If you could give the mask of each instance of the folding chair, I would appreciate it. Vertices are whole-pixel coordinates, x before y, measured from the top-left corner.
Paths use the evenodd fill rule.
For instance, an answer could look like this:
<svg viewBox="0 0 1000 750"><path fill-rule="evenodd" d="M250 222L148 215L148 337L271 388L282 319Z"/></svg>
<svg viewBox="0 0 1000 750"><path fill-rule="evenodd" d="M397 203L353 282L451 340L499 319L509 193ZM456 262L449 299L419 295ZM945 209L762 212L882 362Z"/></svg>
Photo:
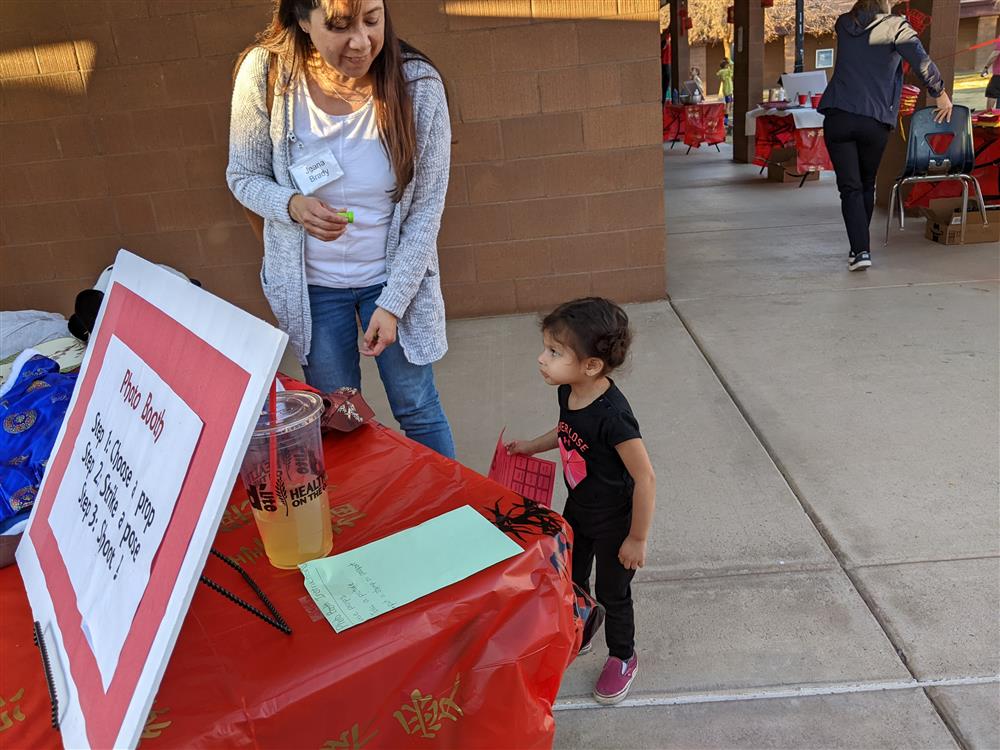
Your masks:
<svg viewBox="0 0 1000 750"><path fill-rule="evenodd" d="M934 108L930 107L916 111L912 117L907 144L906 160L902 173L893 184L890 197L884 246L888 244L893 213L898 204L900 229L904 229L905 215L902 187L910 183L958 180L962 183L961 241L964 245L970 182L975 189L977 202L984 224L988 223L982 192L978 180L971 175L975 164L975 152L970 108L963 106L953 106L951 122L935 123L934 118Z"/></svg>

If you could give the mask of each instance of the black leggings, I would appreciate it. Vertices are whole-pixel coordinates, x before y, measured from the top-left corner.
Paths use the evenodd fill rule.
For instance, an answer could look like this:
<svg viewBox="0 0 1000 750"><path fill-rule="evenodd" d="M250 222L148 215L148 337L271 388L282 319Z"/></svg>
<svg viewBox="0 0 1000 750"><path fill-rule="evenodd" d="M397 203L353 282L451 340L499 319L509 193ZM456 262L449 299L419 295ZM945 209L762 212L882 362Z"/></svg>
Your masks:
<svg viewBox="0 0 1000 750"><path fill-rule="evenodd" d="M571 516L566 515L575 533L572 551L572 580L583 590L590 594L590 577L596 558L596 599L606 609L605 637L610 655L626 661L631 658L634 651L634 638L635 634L633 605L630 585L635 572L622 566L618 558L620 547L628 535L629 523L624 523L618 531L609 529L591 537Z"/></svg>
<svg viewBox="0 0 1000 750"><path fill-rule="evenodd" d="M876 175L891 130L888 126L872 118L839 110L831 110L826 113L824 124L824 138L835 172L841 200L841 208L851 250L856 253L870 250L869 228L874 208Z"/></svg>

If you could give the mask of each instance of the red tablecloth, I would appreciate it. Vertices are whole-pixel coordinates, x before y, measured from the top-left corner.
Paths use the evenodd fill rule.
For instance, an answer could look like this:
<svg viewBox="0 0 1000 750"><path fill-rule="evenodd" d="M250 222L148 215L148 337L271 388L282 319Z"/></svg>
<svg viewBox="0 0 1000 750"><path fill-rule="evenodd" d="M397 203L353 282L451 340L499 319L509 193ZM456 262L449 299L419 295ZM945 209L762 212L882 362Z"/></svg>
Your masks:
<svg viewBox="0 0 1000 750"><path fill-rule="evenodd" d="M679 141L684 133L684 106L665 103L663 107L663 142Z"/></svg>
<svg viewBox="0 0 1000 750"><path fill-rule="evenodd" d="M760 115L756 120L755 153L753 163L763 167L769 162L774 149L794 147L797 153L796 171L800 174L807 172L827 170L833 170L823 136L823 130L819 128L796 128L792 116Z"/></svg>
<svg viewBox="0 0 1000 750"><path fill-rule="evenodd" d="M992 126L974 126L973 135L976 148L975 168L971 174L979 180L985 203L989 205L1000 204L1000 128ZM961 182L949 180L941 182L917 183L911 186L904 202L906 207L927 207L932 199L962 196Z"/></svg>
<svg viewBox="0 0 1000 750"><path fill-rule="evenodd" d="M713 145L724 142L726 137L724 117L725 117L725 105L721 103L705 103L693 105L681 105L665 104L663 110L663 141L683 140L686 145L696 148L702 144Z"/></svg>
<svg viewBox="0 0 1000 750"><path fill-rule="evenodd" d="M559 514L525 503L522 498L479 475L414 444L380 425L371 423L347 435L329 434L325 440L336 554L419 523L466 503L473 506L519 542L526 552L434 594L337 635L308 598L300 572L276 570L267 563L242 484L237 482L214 547L242 563L295 631L288 637L204 586L198 587L142 737L143 748L331 748L549 748L555 735L551 708L565 671L579 647L583 626L568 567L571 532ZM0 569L0 748L60 748L59 734L51 728L49 702L37 649L32 644L32 618L16 566ZM255 605L260 604L236 572L211 556L204 574Z"/></svg>

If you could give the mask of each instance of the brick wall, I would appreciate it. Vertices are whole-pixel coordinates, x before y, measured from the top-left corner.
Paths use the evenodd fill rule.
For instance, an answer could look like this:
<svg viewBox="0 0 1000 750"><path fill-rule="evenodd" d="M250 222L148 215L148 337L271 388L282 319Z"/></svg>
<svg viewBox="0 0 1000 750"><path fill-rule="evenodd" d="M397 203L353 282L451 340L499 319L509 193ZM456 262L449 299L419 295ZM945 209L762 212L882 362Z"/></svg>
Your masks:
<svg viewBox="0 0 1000 750"><path fill-rule="evenodd" d="M269 0L6 0L0 10L0 309L41 308L69 313L76 292L90 285L121 245L201 279L207 288L255 313L269 317L258 283L260 249L224 183L231 71L235 56L269 18ZM395 0L392 9L401 34L433 57L448 78L454 131L453 169L440 246L445 293L452 317L539 309L576 294L597 293L628 301L662 297L665 287L656 0Z"/></svg>
<svg viewBox="0 0 1000 750"><path fill-rule="evenodd" d="M663 177L657 0L473 0L446 2L447 15L435 13L436 1L422 0L392 6L402 33L437 62L448 80L455 140L450 192L440 239L442 275L449 314L461 316L539 310L569 298L592 293L624 300L655 299L665 295Z"/></svg>

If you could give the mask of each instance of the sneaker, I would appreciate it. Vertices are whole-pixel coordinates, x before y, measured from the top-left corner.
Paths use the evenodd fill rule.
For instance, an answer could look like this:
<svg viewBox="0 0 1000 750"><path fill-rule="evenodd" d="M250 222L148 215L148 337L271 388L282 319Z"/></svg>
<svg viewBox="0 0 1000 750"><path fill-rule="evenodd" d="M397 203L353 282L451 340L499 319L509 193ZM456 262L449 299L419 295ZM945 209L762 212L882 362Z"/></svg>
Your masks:
<svg viewBox="0 0 1000 750"><path fill-rule="evenodd" d="M866 270L868 268L872 265L869 251L863 251L856 253L852 250L849 255L849 261L848 266L850 271Z"/></svg>
<svg viewBox="0 0 1000 750"><path fill-rule="evenodd" d="M593 696L597 702L606 705L612 705L620 702L626 697L637 672L637 656L635 652L627 662L615 657L609 657L595 686Z"/></svg>

